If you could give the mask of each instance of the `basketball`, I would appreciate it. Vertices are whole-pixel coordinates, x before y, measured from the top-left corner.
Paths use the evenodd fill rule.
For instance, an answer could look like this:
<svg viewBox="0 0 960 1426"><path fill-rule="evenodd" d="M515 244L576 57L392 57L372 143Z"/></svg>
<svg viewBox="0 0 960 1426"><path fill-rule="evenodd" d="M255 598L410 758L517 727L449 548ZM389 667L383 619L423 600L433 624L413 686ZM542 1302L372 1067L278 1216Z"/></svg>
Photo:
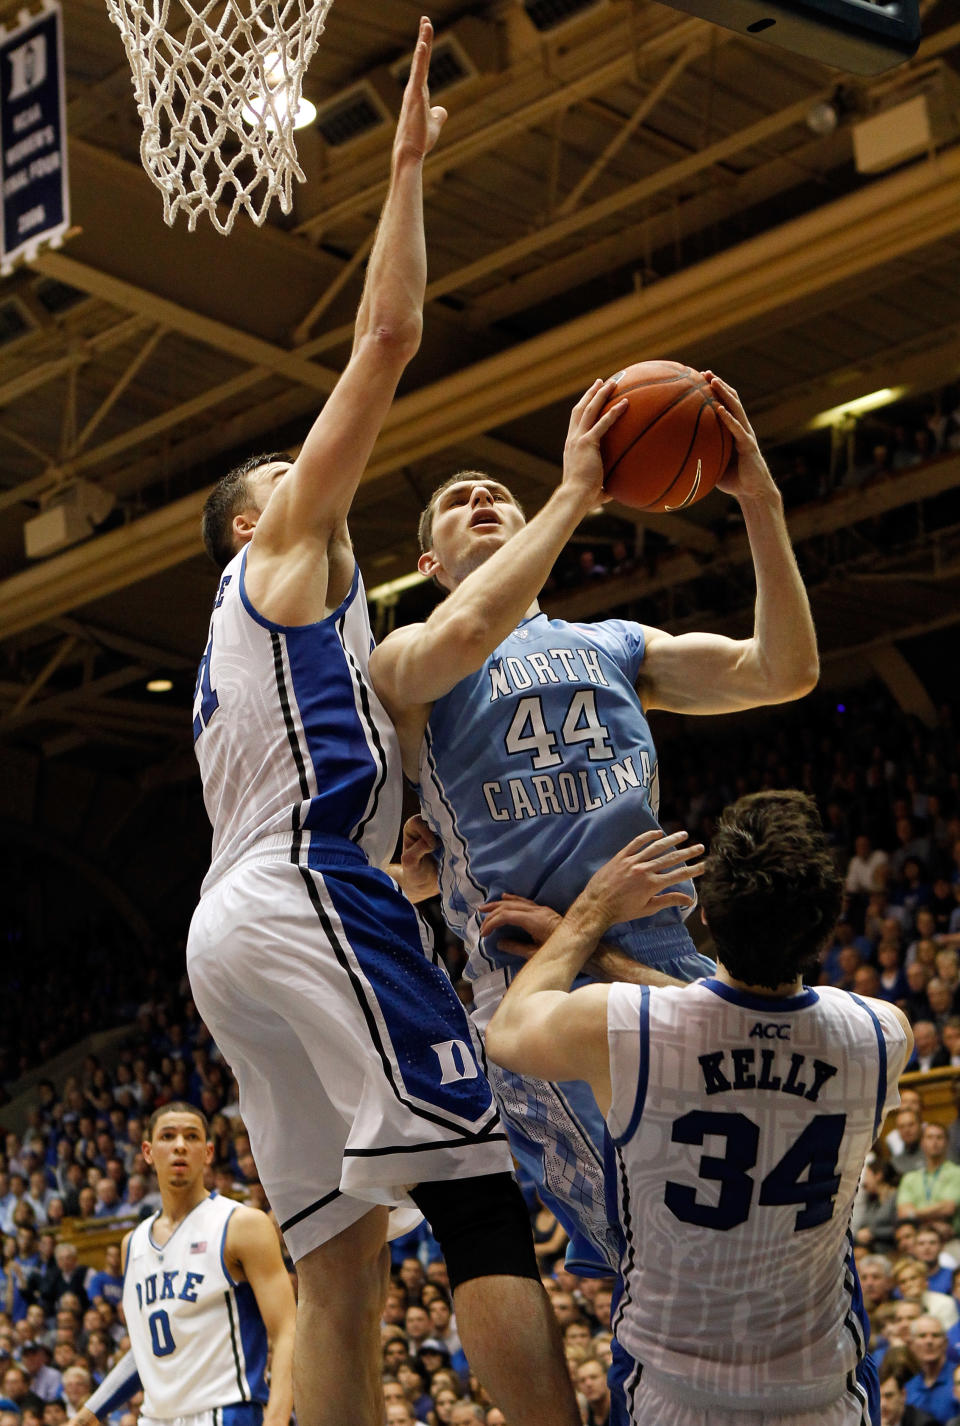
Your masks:
<svg viewBox="0 0 960 1426"><path fill-rule="evenodd" d="M606 491L624 504L655 514L684 509L709 493L725 473L733 450L733 439L718 414L716 399L703 375L687 366L667 360L652 360L631 365L620 373L608 406L625 397L630 404L601 441Z"/></svg>

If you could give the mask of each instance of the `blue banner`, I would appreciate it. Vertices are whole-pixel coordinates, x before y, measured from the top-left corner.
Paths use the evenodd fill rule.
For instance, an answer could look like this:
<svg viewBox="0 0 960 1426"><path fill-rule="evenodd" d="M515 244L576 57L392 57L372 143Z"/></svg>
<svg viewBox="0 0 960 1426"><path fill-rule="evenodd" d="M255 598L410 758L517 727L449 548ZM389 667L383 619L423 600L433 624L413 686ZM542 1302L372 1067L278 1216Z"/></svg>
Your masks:
<svg viewBox="0 0 960 1426"><path fill-rule="evenodd" d="M0 29L0 270L6 275L16 259L33 257L42 243L60 244L69 225L69 205L62 22L61 10L57 0L45 0L44 11L28 16L16 28Z"/></svg>

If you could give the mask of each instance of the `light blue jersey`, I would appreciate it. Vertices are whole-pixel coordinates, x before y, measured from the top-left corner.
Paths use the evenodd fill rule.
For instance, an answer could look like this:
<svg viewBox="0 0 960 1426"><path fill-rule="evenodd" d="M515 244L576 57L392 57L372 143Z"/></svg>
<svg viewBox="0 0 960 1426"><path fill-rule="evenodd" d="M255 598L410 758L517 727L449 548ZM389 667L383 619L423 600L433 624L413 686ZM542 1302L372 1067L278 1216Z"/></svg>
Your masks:
<svg viewBox="0 0 960 1426"><path fill-rule="evenodd" d="M524 621L493 653L482 668L434 703L421 754L419 791L425 817L442 842L440 889L447 923L465 941L469 954L468 976L475 979L491 969L520 963L496 949L495 938L480 942L478 905L508 890L564 912L594 872L639 833L656 828L659 796L656 751L635 687L644 654L644 634L640 625L620 620L581 625L552 620L540 613ZM606 938L635 958L664 969L695 950L677 908L668 908L652 917L615 926ZM689 880L679 888L694 894Z"/></svg>
<svg viewBox="0 0 960 1426"><path fill-rule="evenodd" d="M540 613L524 621L491 655L482 668L433 705L421 753L419 789L424 815L438 836L442 849L439 879L445 918L467 947L474 992L473 1022L482 1034L521 961L497 949L495 936L481 942L479 905L509 891L564 912L596 870L638 834L657 827L658 785L656 751L635 687L644 654L643 628L620 619L581 625L549 620ZM621 1248L619 1229L607 1217L603 1179L605 1125L589 1087L583 1082L553 1084L518 1076L490 1062L488 1069L514 1154L571 1237L566 1263L573 1272L606 1275L617 1270ZM713 971L713 963L697 953L676 907L614 928L604 937L634 958L688 980ZM678 884L693 896L692 881Z"/></svg>

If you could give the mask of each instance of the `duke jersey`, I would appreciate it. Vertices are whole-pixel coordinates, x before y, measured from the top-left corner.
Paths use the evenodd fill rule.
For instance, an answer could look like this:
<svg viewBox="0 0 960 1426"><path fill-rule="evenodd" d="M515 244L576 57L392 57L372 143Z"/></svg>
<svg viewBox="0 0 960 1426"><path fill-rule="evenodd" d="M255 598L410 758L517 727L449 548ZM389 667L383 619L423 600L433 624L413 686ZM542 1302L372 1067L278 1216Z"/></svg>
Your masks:
<svg viewBox="0 0 960 1426"><path fill-rule="evenodd" d="M144 1395L143 1415L160 1419L188 1416L242 1402L266 1402L269 1394L265 1379L267 1336L252 1289L247 1282L234 1283L225 1266L224 1245L228 1221L238 1204L212 1194L194 1208L162 1247L156 1246L150 1232L158 1214L135 1227L129 1241L123 1295L124 1317Z"/></svg>
<svg viewBox="0 0 960 1426"><path fill-rule="evenodd" d="M689 1405L787 1412L815 1411L842 1396L865 1352L869 1331L857 1279L848 1222L863 1162L888 1109L899 1102L897 1080L905 1061L906 1036L891 1006L831 988L808 989L785 1001L751 996L710 978L680 989L611 985L607 1014L613 1103L606 1119L613 1141L607 1180L624 1235L623 1293L612 1321L617 1340L642 1366L644 1383Z"/></svg>
<svg viewBox="0 0 960 1426"><path fill-rule="evenodd" d="M423 812L442 846L439 880L445 919L467 945L471 979L518 959L497 951L493 937L481 944L477 906L507 890L565 911L594 871L638 834L657 827L658 790L656 751L635 687L645 648L641 626L618 619L583 625L549 620L540 612L520 624L474 674L463 679L432 707L421 752L419 790ZM665 965L694 950L676 907L612 929L605 938L648 964ZM692 881L679 884L693 897Z"/></svg>
<svg viewBox="0 0 960 1426"><path fill-rule="evenodd" d="M402 792L398 745L393 725L369 683L368 665L372 642L363 585L356 565L348 597L328 618L302 627L273 624L255 609L245 591L246 548L227 565L220 582L196 684L193 727L206 807L213 827L212 859L204 890L246 855L290 853L305 859L313 842L346 838L358 845L375 866L392 856L399 830Z"/></svg>

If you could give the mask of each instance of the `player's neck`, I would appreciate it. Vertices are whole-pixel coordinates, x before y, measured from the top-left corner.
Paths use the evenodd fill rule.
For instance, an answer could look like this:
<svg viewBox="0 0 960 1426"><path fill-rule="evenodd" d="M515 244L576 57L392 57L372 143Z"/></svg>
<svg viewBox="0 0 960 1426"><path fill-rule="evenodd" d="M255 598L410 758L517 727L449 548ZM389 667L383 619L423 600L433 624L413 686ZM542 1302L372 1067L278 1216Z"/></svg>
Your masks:
<svg viewBox="0 0 960 1426"><path fill-rule="evenodd" d="M161 1189L161 1221L168 1225L173 1229L210 1195L201 1177L196 1183L188 1187L178 1188L169 1187Z"/></svg>
<svg viewBox="0 0 960 1426"><path fill-rule="evenodd" d="M732 976L722 963L718 962L716 975L716 979L743 993L767 999L789 999L802 993L803 989L802 977L798 975L793 981L783 983L774 988L747 983Z"/></svg>

